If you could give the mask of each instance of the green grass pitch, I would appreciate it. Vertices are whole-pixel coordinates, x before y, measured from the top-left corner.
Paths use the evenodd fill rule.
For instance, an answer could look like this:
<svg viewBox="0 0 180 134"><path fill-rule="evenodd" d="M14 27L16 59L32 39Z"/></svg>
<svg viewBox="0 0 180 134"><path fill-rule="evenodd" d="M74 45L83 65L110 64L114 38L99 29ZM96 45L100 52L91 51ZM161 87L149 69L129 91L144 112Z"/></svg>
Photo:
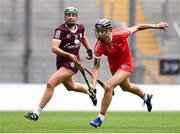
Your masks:
<svg viewBox="0 0 180 134"><path fill-rule="evenodd" d="M180 133L180 112L150 112L152 113L144 112L108 112L105 120L100 128L95 128L90 126L89 122L97 116L98 112L90 112L92 111L86 112L70 112L41 112L41 117L37 122L27 120L23 116L26 112L0 112L0 133L7 133L5 132L12 133L10 132L17 133L132 133L130 132L137 133Z"/></svg>

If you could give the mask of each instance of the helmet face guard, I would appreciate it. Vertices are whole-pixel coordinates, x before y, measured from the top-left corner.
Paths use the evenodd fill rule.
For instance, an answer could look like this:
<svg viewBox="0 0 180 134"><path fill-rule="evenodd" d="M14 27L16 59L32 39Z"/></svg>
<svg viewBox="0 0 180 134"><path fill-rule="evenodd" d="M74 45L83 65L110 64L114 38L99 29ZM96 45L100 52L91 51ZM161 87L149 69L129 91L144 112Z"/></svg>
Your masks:
<svg viewBox="0 0 180 134"><path fill-rule="evenodd" d="M105 28L101 27L97 28L95 28L95 35L97 39L101 41L105 41L110 34L109 30Z"/></svg>
<svg viewBox="0 0 180 134"><path fill-rule="evenodd" d="M95 25L95 35L97 39L101 41L105 41L110 34L110 29L112 28L112 24L111 24L110 20L104 19L100 19L100 21L99 19Z"/></svg>

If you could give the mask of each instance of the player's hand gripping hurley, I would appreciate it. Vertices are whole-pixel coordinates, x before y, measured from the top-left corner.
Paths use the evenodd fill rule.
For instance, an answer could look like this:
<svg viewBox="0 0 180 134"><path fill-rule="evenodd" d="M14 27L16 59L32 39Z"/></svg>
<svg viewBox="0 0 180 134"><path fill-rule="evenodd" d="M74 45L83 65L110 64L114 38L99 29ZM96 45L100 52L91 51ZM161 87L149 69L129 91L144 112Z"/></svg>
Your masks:
<svg viewBox="0 0 180 134"><path fill-rule="evenodd" d="M76 63L76 64L78 68L81 72L85 80L88 87L91 91L90 92L94 91L92 92L94 93L95 92L96 94L96 89L93 90L90 85L86 77L85 72L86 71L92 78L92 74L82 63L78 62L80 63ZM101 86L103 89L105 86L105 85L102 81L98 80L97 81ZM113 94L114 96L114 92L113 90Z"/></svg>
<svg viewBox="0 0 180 134"><path fill-rule="evenodd" d="M97 81L101 86L103 89L105 86L105 84L101 81L97 79ZM85 71L92 77L92 73L84 66ZM113 90L113 96L115 94Z"/></svg>

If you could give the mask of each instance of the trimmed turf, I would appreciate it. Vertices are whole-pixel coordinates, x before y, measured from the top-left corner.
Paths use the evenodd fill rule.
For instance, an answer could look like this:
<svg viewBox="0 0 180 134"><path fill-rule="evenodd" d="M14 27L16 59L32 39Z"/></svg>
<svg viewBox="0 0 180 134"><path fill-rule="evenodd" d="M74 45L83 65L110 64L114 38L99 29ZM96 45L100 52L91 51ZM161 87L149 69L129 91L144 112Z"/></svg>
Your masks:
<svg viewBox="0 0 180 134"><path fill-rule="evenodd" d="M89 122L97 116L98 112L42 112L41 117L38 121L34 122L35 121L29 121L22 116L26 113L24 112L0 112L0 132L6 133L7 132L12 133L10 132L17 133L33 133L31 132L40 133L78 133L132 133L130 132L137 133L175 133L180 133L180 112L150 112L152 113L144 112L108 112L105 120L100 128L95 128L90 126Z"/></svg>

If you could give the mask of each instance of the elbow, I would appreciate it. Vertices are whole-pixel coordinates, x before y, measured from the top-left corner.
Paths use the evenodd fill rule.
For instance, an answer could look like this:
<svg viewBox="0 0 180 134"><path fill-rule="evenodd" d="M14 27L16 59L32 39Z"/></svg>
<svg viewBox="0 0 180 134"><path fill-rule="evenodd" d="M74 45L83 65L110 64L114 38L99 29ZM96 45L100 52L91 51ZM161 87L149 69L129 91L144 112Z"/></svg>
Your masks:
<svg viewBox="0 0 180 134"><path fill-rule="evenodd" d="M57 49L54 47L52 47L52 52L56 54L57 53Z"/></svg>
<svg viewBox="0 0 180 134"><path fill-rule="evenodd" d="M139 26L138 24L136 28L138 32L139 31L143 29L142 25L140 23Z"/></svg>
<svg viewBox="0 0 180 134"><path fill-rule="evenodd" d="M52 47L51 49L53 53L55 53L55 49Z"/></svg>
<svg viewBox="0 0 180 134"><path fill-rule="evenodd" d="M59 47L60 43L55 41L53 41L51 45L51 51L56 54L57 54Z"/></svg>

